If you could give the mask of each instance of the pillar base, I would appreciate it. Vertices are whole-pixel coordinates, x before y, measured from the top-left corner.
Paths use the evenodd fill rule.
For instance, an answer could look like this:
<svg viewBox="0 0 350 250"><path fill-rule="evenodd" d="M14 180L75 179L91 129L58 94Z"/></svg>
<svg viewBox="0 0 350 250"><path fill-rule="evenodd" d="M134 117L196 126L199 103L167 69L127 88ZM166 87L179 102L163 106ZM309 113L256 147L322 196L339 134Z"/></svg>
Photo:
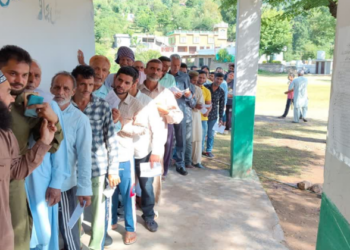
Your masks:
<svg viewBox="0 0 350 250"><path fill-rule="evenodd" d="M231 166L230 173L231 177L238 178L249 178L251 174L253 157L253 141L254 129L255 107L255 96L234 96L233 99L232 117L231 140Z"/></svg>

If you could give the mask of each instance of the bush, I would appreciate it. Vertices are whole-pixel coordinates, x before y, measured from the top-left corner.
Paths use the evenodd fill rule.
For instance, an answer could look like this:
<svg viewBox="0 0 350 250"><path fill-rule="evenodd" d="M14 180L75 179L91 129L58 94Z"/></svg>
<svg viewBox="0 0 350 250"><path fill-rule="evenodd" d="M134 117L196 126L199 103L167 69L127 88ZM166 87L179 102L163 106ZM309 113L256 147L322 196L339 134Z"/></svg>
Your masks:
<svg viewBox="0 0 350 250"><path fill-rule="evenodd" d="M273 64L281 64L281 61L274 61L276 60L272 61Z"/></svg>

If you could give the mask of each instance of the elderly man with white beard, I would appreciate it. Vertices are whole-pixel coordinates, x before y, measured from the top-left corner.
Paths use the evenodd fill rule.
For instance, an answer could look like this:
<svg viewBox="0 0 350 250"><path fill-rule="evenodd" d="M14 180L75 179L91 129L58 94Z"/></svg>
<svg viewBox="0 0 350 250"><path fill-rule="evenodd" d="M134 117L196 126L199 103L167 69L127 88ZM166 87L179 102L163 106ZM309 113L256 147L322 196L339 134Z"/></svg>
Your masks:
<svg viewBox="0 0 350 250"><path fill-rule="evenodd" d="M53 77L51 85L51 92L54 96L54 100L58 103L62 112L63 120L66 127L68 154L68 165L72 175L63 183L61 197L59 215L59 228L64 241L64 249L69 250L80 249L80 233L78 223L71 229L67 227L68 222L73 213L78 200L81 206L89 206L91 203L92 190L91 177L91 158L92 136L91 128L89 118L74 105L71 101L76 89L76 80L69 72L59 72Z"/></svg>

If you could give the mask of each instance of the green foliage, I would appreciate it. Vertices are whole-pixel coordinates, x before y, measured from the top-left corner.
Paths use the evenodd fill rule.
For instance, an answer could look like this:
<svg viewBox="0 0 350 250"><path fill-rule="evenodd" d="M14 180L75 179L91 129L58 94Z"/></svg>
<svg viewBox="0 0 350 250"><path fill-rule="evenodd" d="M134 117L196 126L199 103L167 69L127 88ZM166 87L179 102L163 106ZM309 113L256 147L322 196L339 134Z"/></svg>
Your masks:
<svg viewBox="0 0 350 250"><path fill-rule="evenodd" d="M268 9L268 8L263 11L261 23L261 29L260 50L260 54L263 55L270 56L270 60L272 61L272 55L281 53L286 45L292 41L292 35L291 31L292 27L290 22L287 20L279 20L275 17L283 13L274 9Z"/></svg>
<svg viewBox="0 0 350 250"><path fill-rule="evenodd" d="M136 60L140 60L145 63L146 63L150 60L155 58L159 58L161 55L159 51L151 50L147 50L141 46L139 47L138 47L135 53Z"/></svg>
<svg viewBox="0 0 350 250"><path fill-rule="evenodd" d="M220 49L217 54L216 59L219 62L234 62L234 56L229 54L230 53L226 50L228 49Z"/></svg>
<svg viewBox="0 0 350 250"><path fill-rule="evenodd" d="M263 2L266 6L270 6L276 8L283 9L283 17L288 19L292 18L296 16L308 14L309 11L321 7L326 7L331 15L336 18L337 8L338 4L338 0L263 0ZM229 8L237 5L237 0L221 0L221 9Z"/></svg>

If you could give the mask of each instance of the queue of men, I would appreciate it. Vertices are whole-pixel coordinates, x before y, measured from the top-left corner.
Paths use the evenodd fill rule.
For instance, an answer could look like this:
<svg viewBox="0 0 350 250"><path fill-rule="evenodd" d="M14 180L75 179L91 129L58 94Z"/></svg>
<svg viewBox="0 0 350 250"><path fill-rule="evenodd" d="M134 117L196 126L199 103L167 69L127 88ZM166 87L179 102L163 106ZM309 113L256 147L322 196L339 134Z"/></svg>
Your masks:
<svg viewBox="0 0 350 250"><path fill-rule="evenodd" d="M177 173L186 176L190 167L204 168L201 156L213 157L214 133L215 123L223 127L227 113L227 98L231 98L227 89L234 89L233 76L228 74L226 84L224 72L217 71L213 75L205 65L201 70L188 72L181 63L181 56L174 54L169 58L163 56L145 63L136 60L133 51L126 47L119 47L115 62L121 67L117 72L110 73L111 64L105 56L94 55L86 65L82 51L78 51L78 64L71 72L61 71L52 77L49 94L40 88L41 74L40 62L33 60L28 52L18 46L8 45L0 48L0 142L2 146L0 176L1 191L0 204L1 225L0 230L0 249L7 250L59 250L59 234L64 244L61 249L70 250L82 249L80 239L82 232L81 221L69 228L68 223L77 205L91 207L91 236L88 249L99 250L112 243L108 230L117 228L120 217L124 217L125 230L124 243L128 245L137 242L135 200L137 187L145 226L151 233L158 230L155 207L161 196L161 182L165 180L173 160ZM151 177L143 177L141 169L148 164L151 169L161 165L163 175ZM42 97L44 101L38 104L29 105L35 97Z"/></svg>

